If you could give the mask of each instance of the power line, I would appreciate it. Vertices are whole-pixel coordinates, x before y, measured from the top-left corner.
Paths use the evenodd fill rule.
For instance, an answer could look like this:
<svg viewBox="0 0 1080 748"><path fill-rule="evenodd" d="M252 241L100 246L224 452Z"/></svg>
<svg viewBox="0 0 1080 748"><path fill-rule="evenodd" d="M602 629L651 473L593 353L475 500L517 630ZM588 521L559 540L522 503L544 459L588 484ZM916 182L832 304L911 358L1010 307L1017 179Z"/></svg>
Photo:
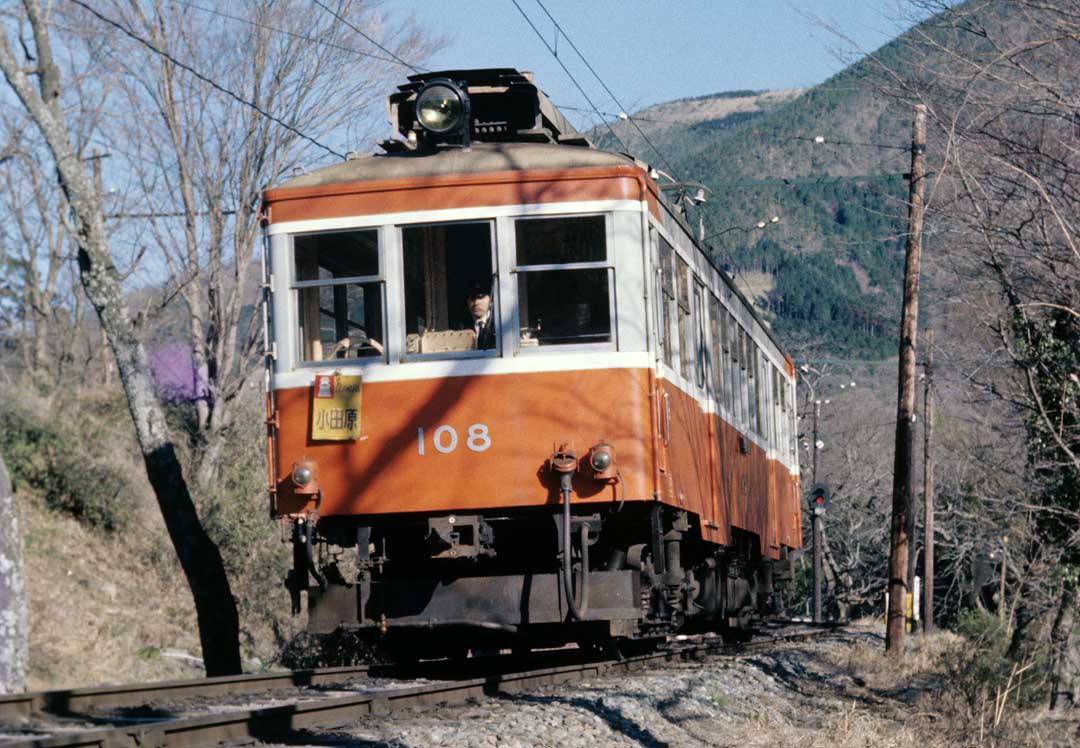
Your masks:
<svg viewBox="0 0 1080 748"><path fill-rule="evenodd" d="M630 116L623 105L580 50L554 17L547 9L542 0L535 0L539 6L554 25L558 33L564 38L611 99L616 104L620 111L620 118L624 115L664 165L671 174L671 178L678 181L674 174L675 170L670 161L661 151L638 124L635 117ZM711 233L716 233L710 214L702 209L701 214L703 220L708 226ZM726 250L721 249L727 258L729 264L734 267L733 257ZM549 46L549 50L566 71L566 68L558 57L557 53ZM599 116L600 112L592 101L586 98ZM520 12L524 13L517 1L512 0ZM543 37L530 21L532 27L543 41ZM575 84L584 96L584 92L575 79ZM618 139L610 125L606 128ZM546 47L548 42L544 41Z"/></svg>
<svg viewBox="0 0 1080 748"><path fill-rule="evenodd" d="M402 64L400 61L387 57L365 52L349 47L256 21L249 18L234 15L211 8L201 6L190 2L178 0L171 0L173 5L183 8L191 8L205 13L257 27L288 36L317 45L350 53L355 55L393 64Z"/></svg>
<svg viewBox="0 0 1080 748"><path fill-rule="evenodd" d="M707 120L680 120L660 119L644 117L637 115L630 115L625 112L614 113L610 112L600 112L602 115L616 119L636 120L642 122L662 124L676 124L693 126ZM561 104L557 104L559 109L587 113L593 111L584 108Z"/></svg>
<svg viewBox="0 0 1080 748"><path fill-rule="evenodd" d="M422 72L420 69L407 62L387 48L329 7L320 0L313 0L314 3L372 44L391 57L398 63L408 68L418 74Z"/></svg>
<svg viewBox="0 0 1080 748"><path fill-rule="evenodd" d="M552 55L593 110L605 125L608 131L624 152L629 152L629 148L625 145L612 128L603 118L598 108L586 93L583 88L559 57L556 50L550 45L517 1L511 0L513 4Z"/></svg>
<svg viewBox="0 0 1080 748"><path fill-rule="evenodd" d="M827 139L822 136L809 137L807 136L792 136L791 139L812 142L819 145L839 145L843 146L875 148L885 150L909 151L911 146L885 144L881 143L849 141L833 140Z"/></svg>
<svg viewBox="0 0 1080 748"><path fill-rule="evenodd" d="M557 30L569 44L588 69L619 108L621 112L625 113L626 109L621 103L563 29L558 22L547 9L542 0L535 0L539 6L552 22ZM628 119L648 145L660 158L669 172L675 171L670 162L645 133L636 122L634 118L627 115Z"/></svg>
<svg viewBox="0 0 1080 748"><path fill-rule="evenodd" d="M270 113L258 105L216 82L189 65L181 61L124 25L104 15L81 0L70 0L103 22L115 28L124 34L215 89L279 125L303 139L339 158L344 159L345 155L309 136L290 124Z"/></svg>
<svg viewBox="0 0 1080 748"><path fill-rule="evenodd" d="M708 183L710 187L777 187L803 185L818 185L854 181L892 180L905 177L900 173L873 174L840 176L834 177L825 175L802 177L767 177L759 179L721 180ZM927 173L926 177L937 176L933 173Z"/></svg>

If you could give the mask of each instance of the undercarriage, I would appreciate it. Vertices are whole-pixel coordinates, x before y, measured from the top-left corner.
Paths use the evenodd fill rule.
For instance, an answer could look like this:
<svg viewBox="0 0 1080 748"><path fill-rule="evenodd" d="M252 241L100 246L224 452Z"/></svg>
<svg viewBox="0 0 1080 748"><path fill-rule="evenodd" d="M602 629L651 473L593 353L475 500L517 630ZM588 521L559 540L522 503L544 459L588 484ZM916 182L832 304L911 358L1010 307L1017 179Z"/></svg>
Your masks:
<svg viewBox="0 0 1080 748"><path fill-rule="evenodd" d="M761 558L757 536L736 531L734 544L724 547L702 541L696 516L657 502L632 502L621 506L571 505L569 513L560 505L524 510L451 515L384 515L377 517L310 517L293 522L294 566L286 581L297 614L305 591L308 597L308 630L319 635L349 628L366 637L407 645L418 655L444 653L449 648L558 646L571 642L593 646L606 641L656 637L687 630L738 631L760 612L769 612L775 605L774 587L790 578L790 564Z"/></svg>

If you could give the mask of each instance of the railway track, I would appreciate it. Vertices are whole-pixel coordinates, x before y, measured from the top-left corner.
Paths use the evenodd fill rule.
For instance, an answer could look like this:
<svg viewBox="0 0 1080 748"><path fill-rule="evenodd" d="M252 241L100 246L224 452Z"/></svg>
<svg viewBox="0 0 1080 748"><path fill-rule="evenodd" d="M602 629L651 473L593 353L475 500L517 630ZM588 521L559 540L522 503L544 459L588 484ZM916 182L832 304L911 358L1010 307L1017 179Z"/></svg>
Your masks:
<svg viewBox="0 0 1080 748"><path fill-rule="evenodd" d="M301 731L339 727L371 714L386 714L412 707L463 702L467 700L644 669L654 664L716 656L733 656L785 643L825 636L835 631L837 626L786 627L747 642L729 643L712 636L679 637L657 651L625 658L583 660L578 649L545 654L549 667L523 666L521 658L502 656L420 667L369 666L261 674L150 684L22 694L0 698L0 748L185 748L233 742L279 741ZM185 714L184 701L257 694L265 705ZM423 679L419 682L384 680L392 674ZM172 701L168 710L145 705ZM549 665L560 658L568 660L565 664ZM45 716L51 722L32 721Z"/></svg>

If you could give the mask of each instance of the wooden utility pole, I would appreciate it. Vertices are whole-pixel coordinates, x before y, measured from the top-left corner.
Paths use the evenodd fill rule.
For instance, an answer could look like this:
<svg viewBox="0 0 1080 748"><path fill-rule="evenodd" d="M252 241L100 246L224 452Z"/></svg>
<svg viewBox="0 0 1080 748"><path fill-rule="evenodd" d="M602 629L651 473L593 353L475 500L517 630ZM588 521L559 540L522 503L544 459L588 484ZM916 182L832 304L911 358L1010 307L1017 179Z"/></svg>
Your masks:
<svg viewBox="0 0 1080 748"><path fill-rule="evenodd" d="M914 511L913 490L913 429L915 397L915 348L917 340L918 300L924 204L926 111L925 105L916 105L912 132L908 230L899 350L899 373L894 462L893 498L890 528L890 547L888 577L889 602L887 616L886 651L893 654L902 654L906 621L906 606L908 587L906 577L909 550L908 515Z"/></svg>
<svg viewBox="0 0 1080 748"><path fill-rule="evenodd" d="M933 634L934 624L933 616L934 608L934 455L932 447L934 410L933 371L933 349L934 333L933 329L926 329L926 346L924 397L924 526L923 569L924 586L922 615L925 634Z"/></svg>
<svg viewBox="0 0 1080 748"><path fill-rule="evenodd" d="M822 620L822 573L823 559L822 536L822 517L816 507L811 507L812 513L813 572L813 621L819 624ZM812 481L815 488L818 484L818 450L820 407L820 401L815 399L813 421L813 442Z"/></svg>

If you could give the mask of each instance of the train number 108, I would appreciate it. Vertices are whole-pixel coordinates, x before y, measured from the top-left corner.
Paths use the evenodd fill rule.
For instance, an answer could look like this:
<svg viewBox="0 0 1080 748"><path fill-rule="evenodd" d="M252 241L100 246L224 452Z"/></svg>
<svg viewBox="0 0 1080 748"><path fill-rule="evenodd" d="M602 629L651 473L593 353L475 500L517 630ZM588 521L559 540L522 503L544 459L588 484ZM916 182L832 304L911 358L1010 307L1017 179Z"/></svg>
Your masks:
<svg viewBox="0 0 1080 748"><path fill-rule="evenodd" d="M435 428L431 436L431 444L438 453L445 454L450 453L456 450L459 444L459 434L452 426L443 424ZM466 448L474 452L483 452L490 448L492 442L489 434L488 425L476 422L468 427L464 441ZM426 447L425 428L419 427L417 431L417 448L419 456L424 456Z"/></svg>

